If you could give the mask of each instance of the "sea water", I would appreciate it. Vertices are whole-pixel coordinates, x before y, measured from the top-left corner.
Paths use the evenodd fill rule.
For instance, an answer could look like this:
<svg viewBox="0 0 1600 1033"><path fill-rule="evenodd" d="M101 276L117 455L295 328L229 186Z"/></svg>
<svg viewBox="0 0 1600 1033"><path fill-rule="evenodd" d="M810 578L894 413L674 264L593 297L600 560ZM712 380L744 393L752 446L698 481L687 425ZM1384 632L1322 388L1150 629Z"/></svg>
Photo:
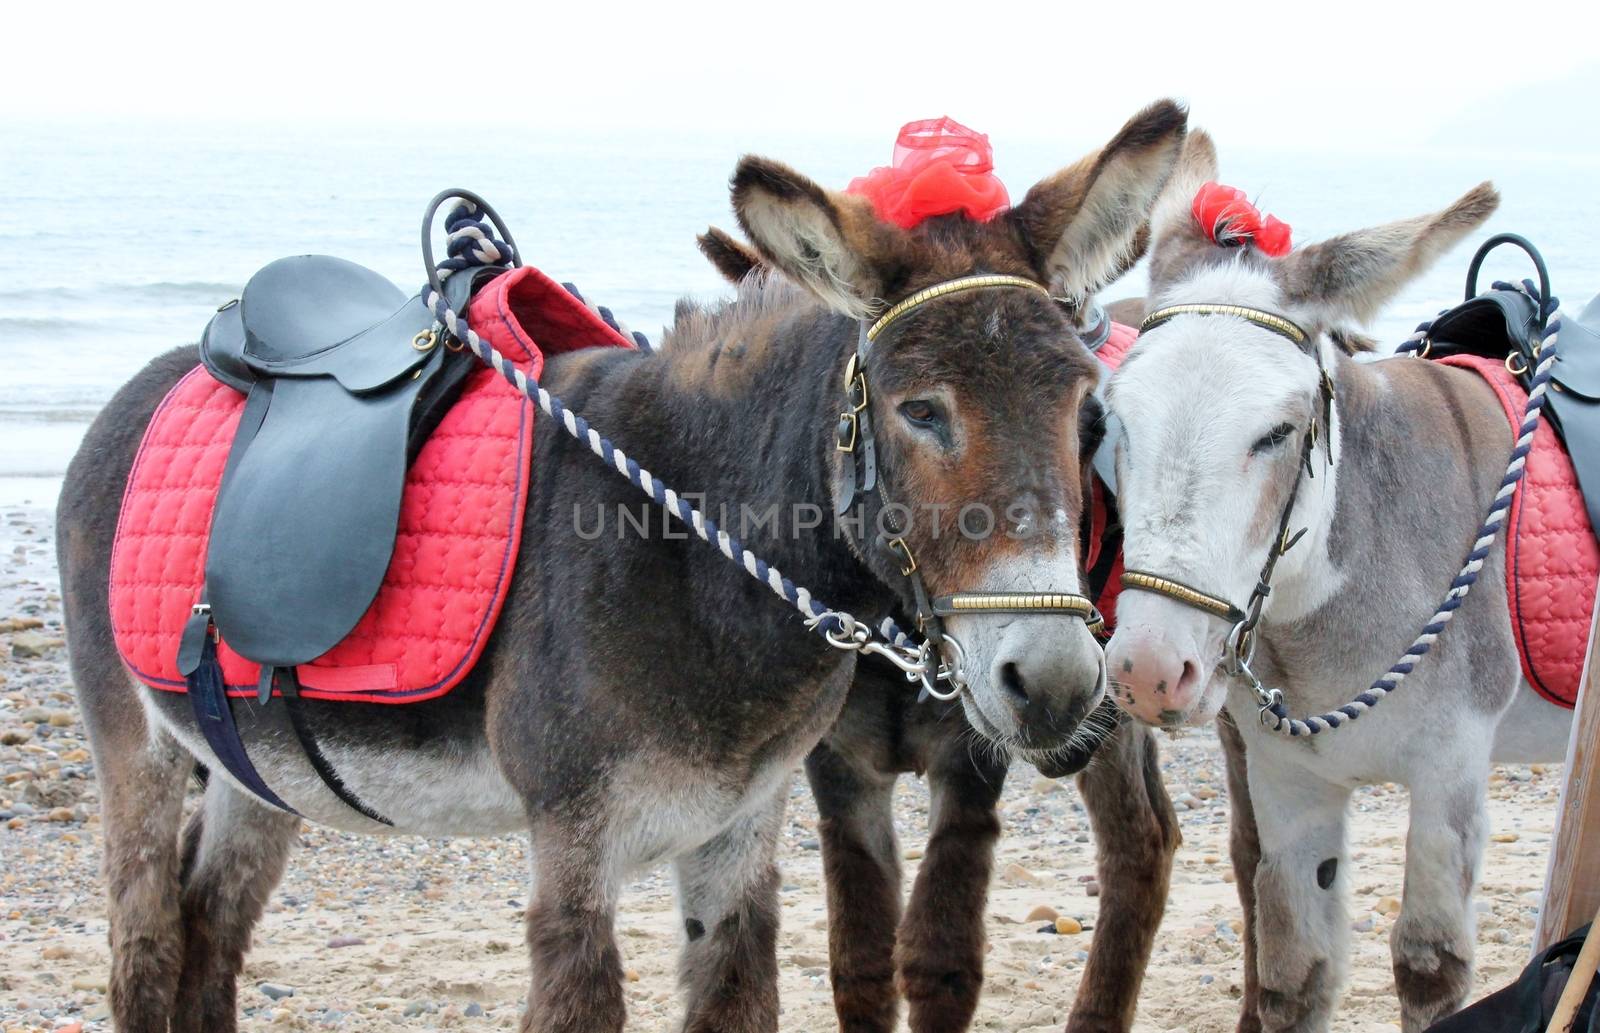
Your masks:
<svg viewBox="0 0 1600 1033"><path fill-rule="evenodd" d="M733 229L726 181L740 153L771 154L834 188L888 158L888 140L781 137L764 130L703 136L557 134L511 129L494 135L399 128L34 124L0 126L0 502L49 502L88 422L122 382L158 353L196 340L215 308L233 298L253 271L277 257L303 253L335 254L377 269L410 292L424 281L418 236L423 205L441 187L464 186L484 195L507 219L526 261L570 282L654 340L681 296L713 299L727 289L694 247L694 236L712 223ZM1402 293L1369 330L1386 342L1398 342L1421 320L1460 299L1470 250L1492 231L1513 230L1532 238L1548 259L1556 293L1575 309L1600 290L1598 160L1504 153L1473 156L1231 152L1220 140L1224 181L1240 187L1293 226L1298 242L1439 209L1482 179L1494 179L1505 198L1494 220ZM1084 153L1085 143L995 140L999 170L1017 200L1032 182ZM1523 261L1508 250L1486 268L1483 279L1525 274ZM1142 267L1105 292L1108 300L1145 291Z"/></svg>

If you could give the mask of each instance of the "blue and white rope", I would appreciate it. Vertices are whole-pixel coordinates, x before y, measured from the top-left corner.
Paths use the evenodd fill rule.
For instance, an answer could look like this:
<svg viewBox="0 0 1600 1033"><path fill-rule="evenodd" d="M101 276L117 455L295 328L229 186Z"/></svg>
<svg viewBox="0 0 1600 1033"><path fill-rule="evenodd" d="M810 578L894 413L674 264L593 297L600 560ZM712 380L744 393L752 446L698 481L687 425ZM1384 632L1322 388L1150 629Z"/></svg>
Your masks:
<svg viewBox="0 0 1600 1033"><path fill-rule="evenodd" d="M1551 321L1538 352L1539 360L1530 377L1527 401L1519 431L1503 478L1465 562L1448 589L1441 604L1397 662L1367 690L1336 710L1302 719L1291 717L1281 699L1263 708L1262 718L1264 725L1289 737L1311 736L1361 717L1397 688L1441 635L1476 582L1505 521L1516 490L1524 476L1526 460L1542 415L1543 403L1557 357L1557 338L1561 321ZM1428 324L1424 324L1399 350L1415 353L1426 337Z"/></svg>
<svg viewBox="0 0 1600 1033"><path fill-rule="evenodd" d="M521 392L608 465L682 521L693 532L801 612L807 626L824 635L830 643L841 648L900 655L896 663L910 674L916 669L929 678L927 648L916 643L887 616L876 630L887 645L870 642L871 629L845 612L828 607L749 550L739 540L718 527L715 522L630 457L478 335L438 292L425 286L423 299L442 327ZM509 264L513 257L508 245L493 239L477 216L476 206L464 200L446 216L450 258L439 264L441 281L458 270L480 266ZM590 303L569 284L569 292L622 334L630 334L608 310ZM632 334L635 340L648 347L641 334Z"/></svg>
<svg viewBox="0 0 1600 1033"><path fill-rule="evenodd" d="M596 304L584 297L573 283L563 281L562 286L567 292L591 311L611 328L625 338L631 339L640 350L653 353L654 347L644 334L630 329L607 307Z"/></svg>

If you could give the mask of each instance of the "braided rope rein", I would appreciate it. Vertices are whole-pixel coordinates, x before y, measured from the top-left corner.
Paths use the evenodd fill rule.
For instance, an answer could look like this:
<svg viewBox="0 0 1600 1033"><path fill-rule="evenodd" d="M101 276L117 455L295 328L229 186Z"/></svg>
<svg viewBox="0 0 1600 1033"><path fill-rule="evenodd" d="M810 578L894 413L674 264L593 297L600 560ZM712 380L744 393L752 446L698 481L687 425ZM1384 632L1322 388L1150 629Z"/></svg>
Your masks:
<svg viewBox="0 0 1600 1033"><path fill-rule="evenodd" d="M1263 725L1288 737L1311 736L1357 719L1395 691L1421 658L1428 653L1478 580L1479 574L1505 522L1515 491L1524 477L1526 460L1542 415L1544 400L1556 360L1560 322L1557 318L1549 324L1529 384L1527 401L1516 441L1511 452L1506 471L1464 563L1434 614L1430 617L1414 641L1388 671L1361 694L1335 710L1302 719L1291 717L1280 695L1261 709ZM1402 353L1419 352L1431 323L1425 323L1397 350Z"/></svg>
<svg viewBox="0 0 1600 1033"><path fill-rule="evenodd" d="M831 609L744 546L671 487L660 481L563 403L472 330L466 319L452 309L441 294L425 285L423 299L441 326L579 441L658 504L677 516L699 538L716 549L801 612L807 627L823 635L836 648L883 654L911 677L931 680L928 646L917 644L888 616L874 629L884 642L872 642L868 627L845 611ZM479 217L477 206L464 199L445 216L449 257L438 265L440 281L463 269L509 265L514 256L509 245L494 238ZM607 308L590 303L570 284L562 285L615 331L632 339L645 351L651 350L645 335L627 330Z"/></svg>

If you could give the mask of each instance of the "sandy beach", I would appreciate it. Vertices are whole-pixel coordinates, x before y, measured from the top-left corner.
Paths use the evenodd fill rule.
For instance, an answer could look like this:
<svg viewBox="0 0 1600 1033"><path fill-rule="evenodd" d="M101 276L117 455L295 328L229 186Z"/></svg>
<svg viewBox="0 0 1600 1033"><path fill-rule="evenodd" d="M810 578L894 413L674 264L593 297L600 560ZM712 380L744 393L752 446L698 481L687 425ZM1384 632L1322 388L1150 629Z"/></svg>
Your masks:
<svg viewBox="0 0 1600 1033"><path fill-rule="evenodd" d="M358 838L308 826L247 959L239 995L243 1030L515 1029L528 978L521 920L529 886L522 838L446 840ZM0 1031L109 1030L105 993L108 957L96 786L66 667L49 507L54 488L43 480L10 482L0 494ZM1005 831L988 911L988 982L974 1028L1019 1033L1060 1029L1071 1006L1092 932L1058 936L1023 918L1041 904L1093 927L1096 905L1083 878L1093 873L1093 844L1076 790L1018 766L1003 799ZM1184 831L1166 916L1142 995L1136 1030L1223 1033L1233 1029L1242 976L1238 907L1226 858L1227 796L1215 735L1206 730L1163 741L1163 767ZM1489 791L1493 834L1478 899L1479 991L1505 984L1526 961L1560 783L1559 766L1498 768ZM1399 1030L1389 965L1388 934L1401 888L1407 794L1395 786L1378 786L1356 793L1352 851L1353 978L1334 1028L1342 1033ZM835 1028L827 976L825 912L813 801L797 778L781 850L783 922L779 945L784 1030L820 1031ZM675 953L680 931L670 879L665 870L644 874L626 892L617 926L629 980L630 1031L671 1031L676 1022ZM923 784L906 778L897 794L897 816L909 878L926 834L927 794Z"/></svg>

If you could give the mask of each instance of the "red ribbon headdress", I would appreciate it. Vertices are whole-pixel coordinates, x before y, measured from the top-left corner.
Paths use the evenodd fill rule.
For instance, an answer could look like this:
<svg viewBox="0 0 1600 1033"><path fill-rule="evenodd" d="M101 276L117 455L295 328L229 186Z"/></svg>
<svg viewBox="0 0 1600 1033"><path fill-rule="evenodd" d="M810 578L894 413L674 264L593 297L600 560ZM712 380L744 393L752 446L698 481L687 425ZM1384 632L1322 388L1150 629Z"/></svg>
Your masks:
<svg viewBox="0 0 1600 1033"><path fill-rule="evenodd" d="M1271 215L1263 215L1247 198L1243 191L1215 182L1207 182L1198 191L1193 201L1192 214L1203 231L1214 243L1224 247L1239 247L1253 244L1261 252L1271 257L1281 257L1291 250L1291 226Z"/></svg>
<svg viewBox="0 0 1600 1033"><path fill-rule="evenodd" d="M963 211L972 220L984 222L1010 207L1006 188L993 173L992 152L987 136L963 126L948 117L908 122L897 136L892 166L874 168L867 176L852 179L846 192L868 198L881 218L909 230L928 217Z"/></svg>

